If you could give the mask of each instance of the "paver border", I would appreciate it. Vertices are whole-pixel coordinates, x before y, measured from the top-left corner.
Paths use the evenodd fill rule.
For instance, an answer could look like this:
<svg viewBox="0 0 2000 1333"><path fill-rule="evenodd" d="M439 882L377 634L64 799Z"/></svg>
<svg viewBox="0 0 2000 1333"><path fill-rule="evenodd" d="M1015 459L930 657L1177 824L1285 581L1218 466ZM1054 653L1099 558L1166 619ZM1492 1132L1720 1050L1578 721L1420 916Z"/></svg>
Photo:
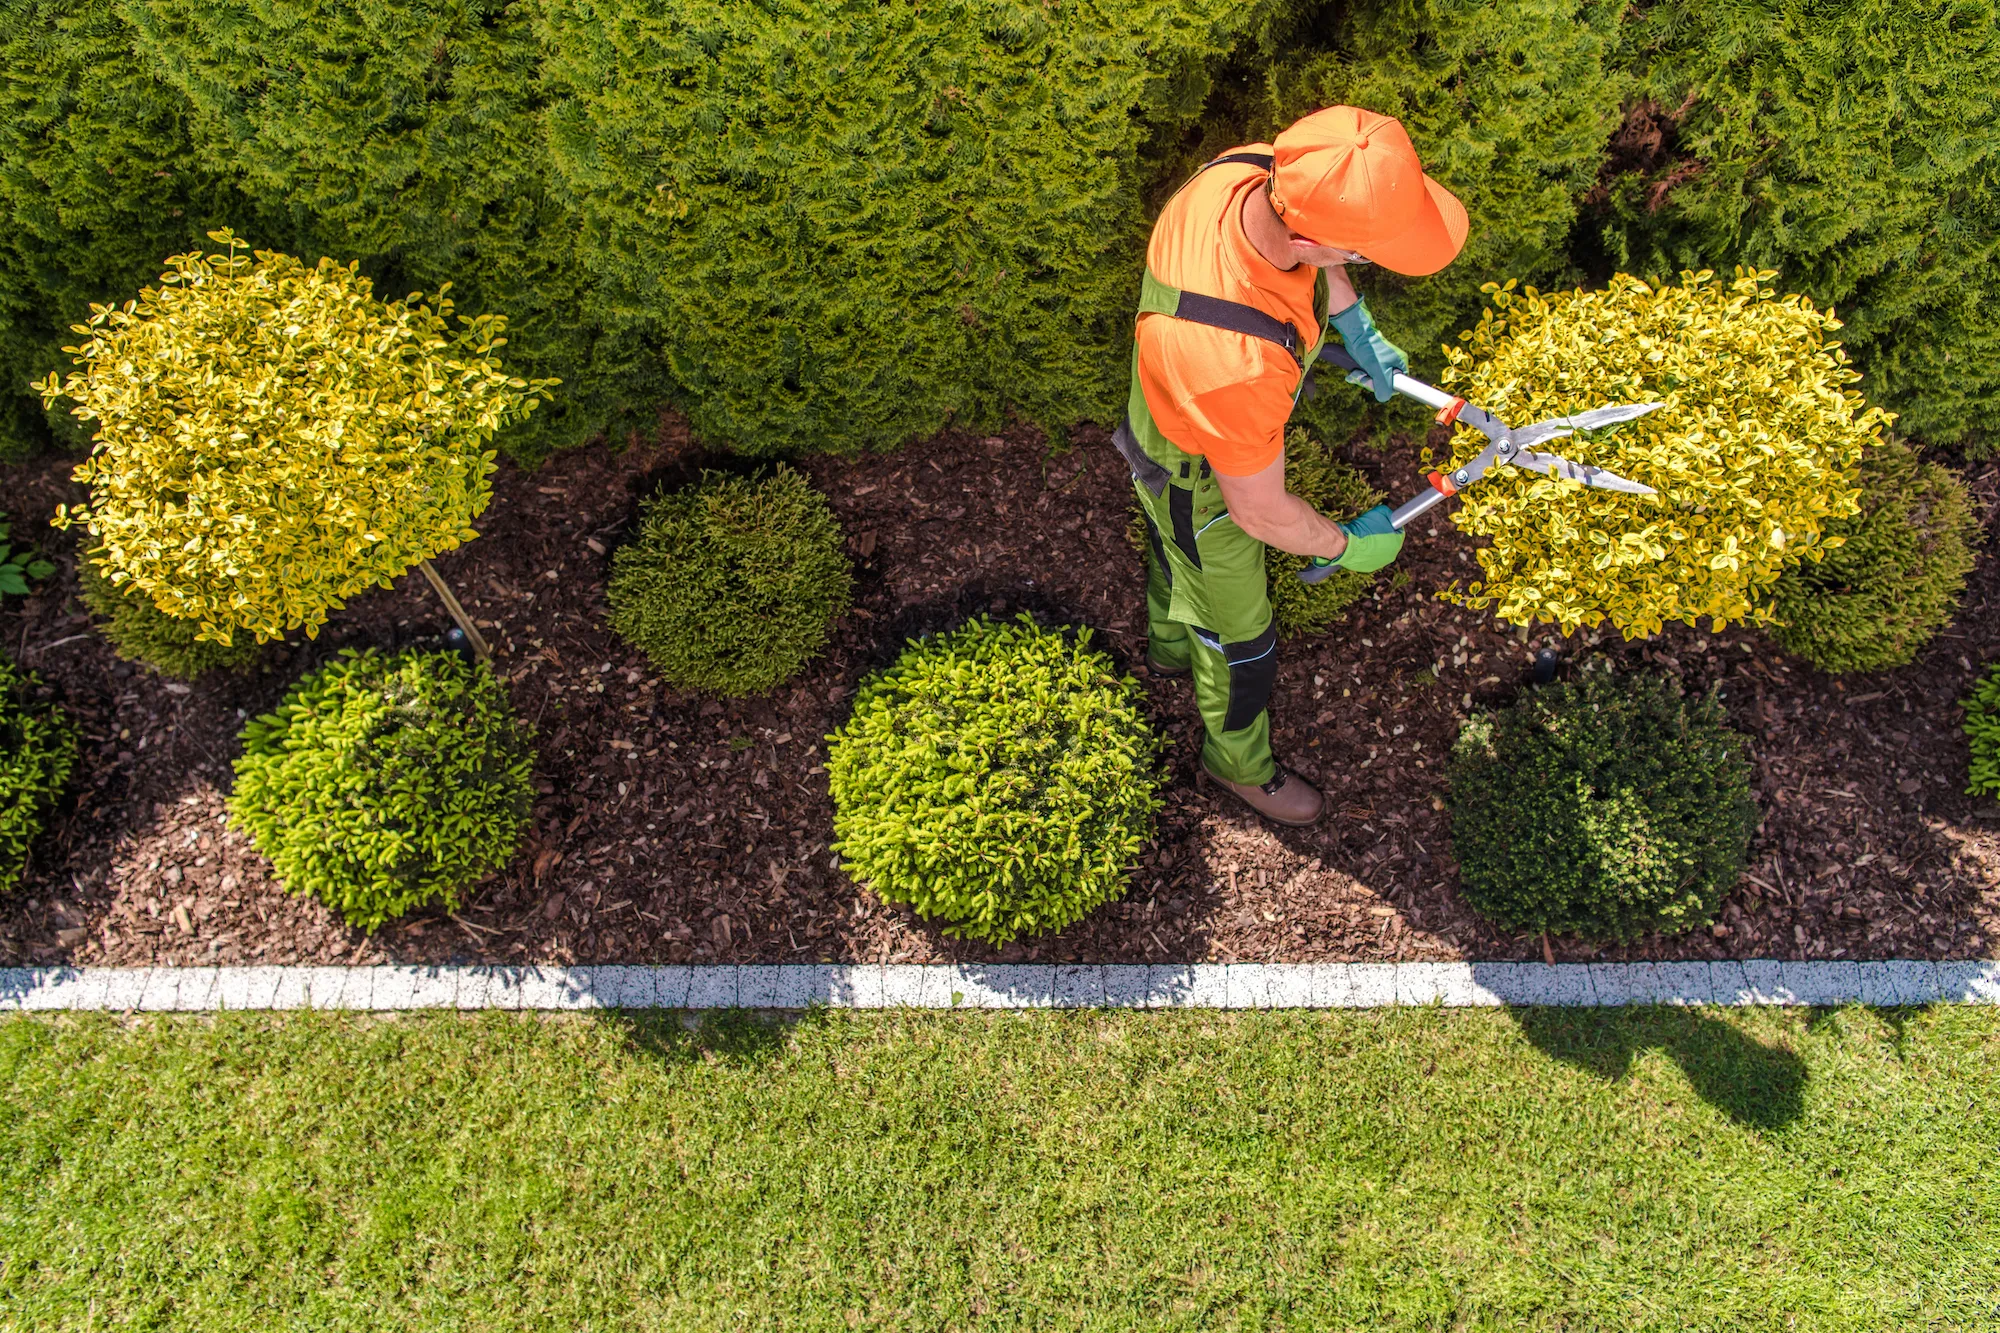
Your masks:
<svg viewBox="0 0 2000 1333"><path fill-rule="evenodd" d="M1609 964L1504 963L1071 965L891 964L602 965L569 967L393 965L352 967L0 968L0 1012L192 1012L309 1009L353 1011L659 1009L950 1009L1135 1008L1292 1009L1538 1005L1589 1007L1648 1005L1803 1006L1957 1003L2000 1005L2000 960L1940 962L1909 960L1811 962L1746 960Z"/></svg>

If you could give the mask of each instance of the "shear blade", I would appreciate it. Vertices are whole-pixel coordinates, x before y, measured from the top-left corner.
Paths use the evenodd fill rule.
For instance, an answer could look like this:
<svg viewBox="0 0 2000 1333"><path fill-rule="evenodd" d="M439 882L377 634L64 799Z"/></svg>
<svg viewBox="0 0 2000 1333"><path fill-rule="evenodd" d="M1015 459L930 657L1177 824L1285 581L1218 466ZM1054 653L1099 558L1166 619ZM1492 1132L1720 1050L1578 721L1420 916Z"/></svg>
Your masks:
<svg viewBox="0 0 2000 1333"><path fill-rule="evenodd" d="M1590 487L1632 494L1656 494L1655 489L1601 468L1580 464L1557 455L1522 449L1517 450L1510 461L1517 466L1565 478Z"/></svg>
<svg viewBox="0 0 2000 1333"><path fill-rule="evenodd" d="M1594 430L1632 420L1658 409L1665 404L1654 402L1642 404L1607 405L1567 416L1548 419L1520 428L1512 433L1517 446L1525 448L1581 430Z"/></svg>

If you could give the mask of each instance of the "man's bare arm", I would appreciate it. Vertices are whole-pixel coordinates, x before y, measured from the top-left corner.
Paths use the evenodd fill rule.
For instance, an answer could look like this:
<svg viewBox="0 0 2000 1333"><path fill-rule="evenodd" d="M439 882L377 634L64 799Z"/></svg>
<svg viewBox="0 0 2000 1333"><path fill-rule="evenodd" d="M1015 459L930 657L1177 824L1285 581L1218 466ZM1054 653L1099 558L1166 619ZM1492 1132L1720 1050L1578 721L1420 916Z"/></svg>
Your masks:
<svg viewBox="0 0 2000 1333"><path fill-rule="evenodd" d="M1297 555L1337 559L1346 549L1347 537L1341 528L1285 489L1283 452L1268 468L1249 476L1233 477L1217 473L1216 478L1232 518L1247 535L1266 544Z"/></svg>

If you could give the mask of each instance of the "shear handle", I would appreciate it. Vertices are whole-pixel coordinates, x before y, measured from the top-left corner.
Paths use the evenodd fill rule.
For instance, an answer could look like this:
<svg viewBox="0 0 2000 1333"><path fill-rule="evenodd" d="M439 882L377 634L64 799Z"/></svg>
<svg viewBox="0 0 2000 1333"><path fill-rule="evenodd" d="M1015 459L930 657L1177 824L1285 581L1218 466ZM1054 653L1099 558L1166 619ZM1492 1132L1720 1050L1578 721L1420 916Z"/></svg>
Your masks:
<svg viewBox="0 0 2000 1333"><path fill-rule="evenodd" d="M1425 489L1393 511L1390 518L1393 527L1399 530L1406 528L1411 522L1442 502L1447 497L1443 491L1434 486Z"/></svg>
<svg viewBox="0 0 2000 1333"><path fill-rule="evenodd" d="M1395 391L1441 411L1456 411L1463 406L1463 400L1401 373L1393 376L1392 386ZM1344 347L1335 343L1323 343L1317 359L1331 364L1344 371L1360 370L1360 366Z"/></svg>

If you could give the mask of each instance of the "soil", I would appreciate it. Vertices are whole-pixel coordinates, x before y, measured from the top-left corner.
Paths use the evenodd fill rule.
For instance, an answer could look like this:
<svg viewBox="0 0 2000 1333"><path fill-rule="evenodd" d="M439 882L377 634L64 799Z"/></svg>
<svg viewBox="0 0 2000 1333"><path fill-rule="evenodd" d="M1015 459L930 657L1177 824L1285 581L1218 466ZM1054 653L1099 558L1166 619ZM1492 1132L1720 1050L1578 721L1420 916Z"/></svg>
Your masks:
<svg viewBox="0 0 2000 1333"><path fill-rule="evenodd" d="M1196 775L1199 728L1187 684L1145 674L1140 563L1125 539L1129 492L1124 466L1100 436L1052 454L1031 429L985 438L950 432L891 454L803 463L840 512L858 570L857 598L822 659L767 697L721 702L667 690L604 624L607 564L641 497L708 464L669 417L652 439L570 453L533 472L503 468L479 539L436 562L491 639L518 708L540 735L535 832L518 857L455 912L423 910L368 937L279 885L224 811L238 728L305 670L344 646L436 640L448 621L418 574L355 600L314 640L272 646L257 674L177 684L117 660L77 604L73 539L42 526L58 502L81 498L61 458L15 468L6 505L22 535L39 532L60 573L0 610L0 644L41 675L77 718L86 738L78 777L18 889L0 899L0 962L41 964L1058 960L1159 961L1967 957L1989 955L2000 936L2000 805L1961 794L1968 757L1956 702L2000 647L2000 560L1981 559L1955 624L1906 670L1831 680L1788 658L1753 631L1674 628L1646 643L1516 632L1432 595L1471 566L1470 543L1446 522L1420 522L1399 564L1329 633L1283 646L1273 717L1279 757L1329 792L1330 815L1313 830L1275 830ZM823 757L861 675L891 659L905 638L981 610L1078 622L1145 684L1156 723L1171 737L1167 807L1126 898L1057 936L995 949L958 940L875 897L835 868ZM1456 893L1440 767L1464 717L1527 688L1539 648L1557 648L1567 671L1592 653L1680 674L1692 690L1720 683L1734 722L1749 736L1765 818L1745 874L1714 929L1619 947L1496 931ZM1413 490L1417 441L1379 451L1351 444L1346 455L1392 496ZM2000 503L2000 465L1969 473L1992 528Z"/></svg>
<svg viewBox="0 0 2000 1333"><path fill-rule="evenodd" d="M1642 99L1628 106L1620 125L1607 144L1608 151L1594 184L1581 200L1586 210L1598 210L1608 201L1621 178L1634 175L1647 181L1645 211L1657 214L1677 187L1699 176L1706 167L1700 159L1680 148L1679 127L1697 102L1697 93L1691 92L1679 107L1668 112L1652 99Z"/></svg>

